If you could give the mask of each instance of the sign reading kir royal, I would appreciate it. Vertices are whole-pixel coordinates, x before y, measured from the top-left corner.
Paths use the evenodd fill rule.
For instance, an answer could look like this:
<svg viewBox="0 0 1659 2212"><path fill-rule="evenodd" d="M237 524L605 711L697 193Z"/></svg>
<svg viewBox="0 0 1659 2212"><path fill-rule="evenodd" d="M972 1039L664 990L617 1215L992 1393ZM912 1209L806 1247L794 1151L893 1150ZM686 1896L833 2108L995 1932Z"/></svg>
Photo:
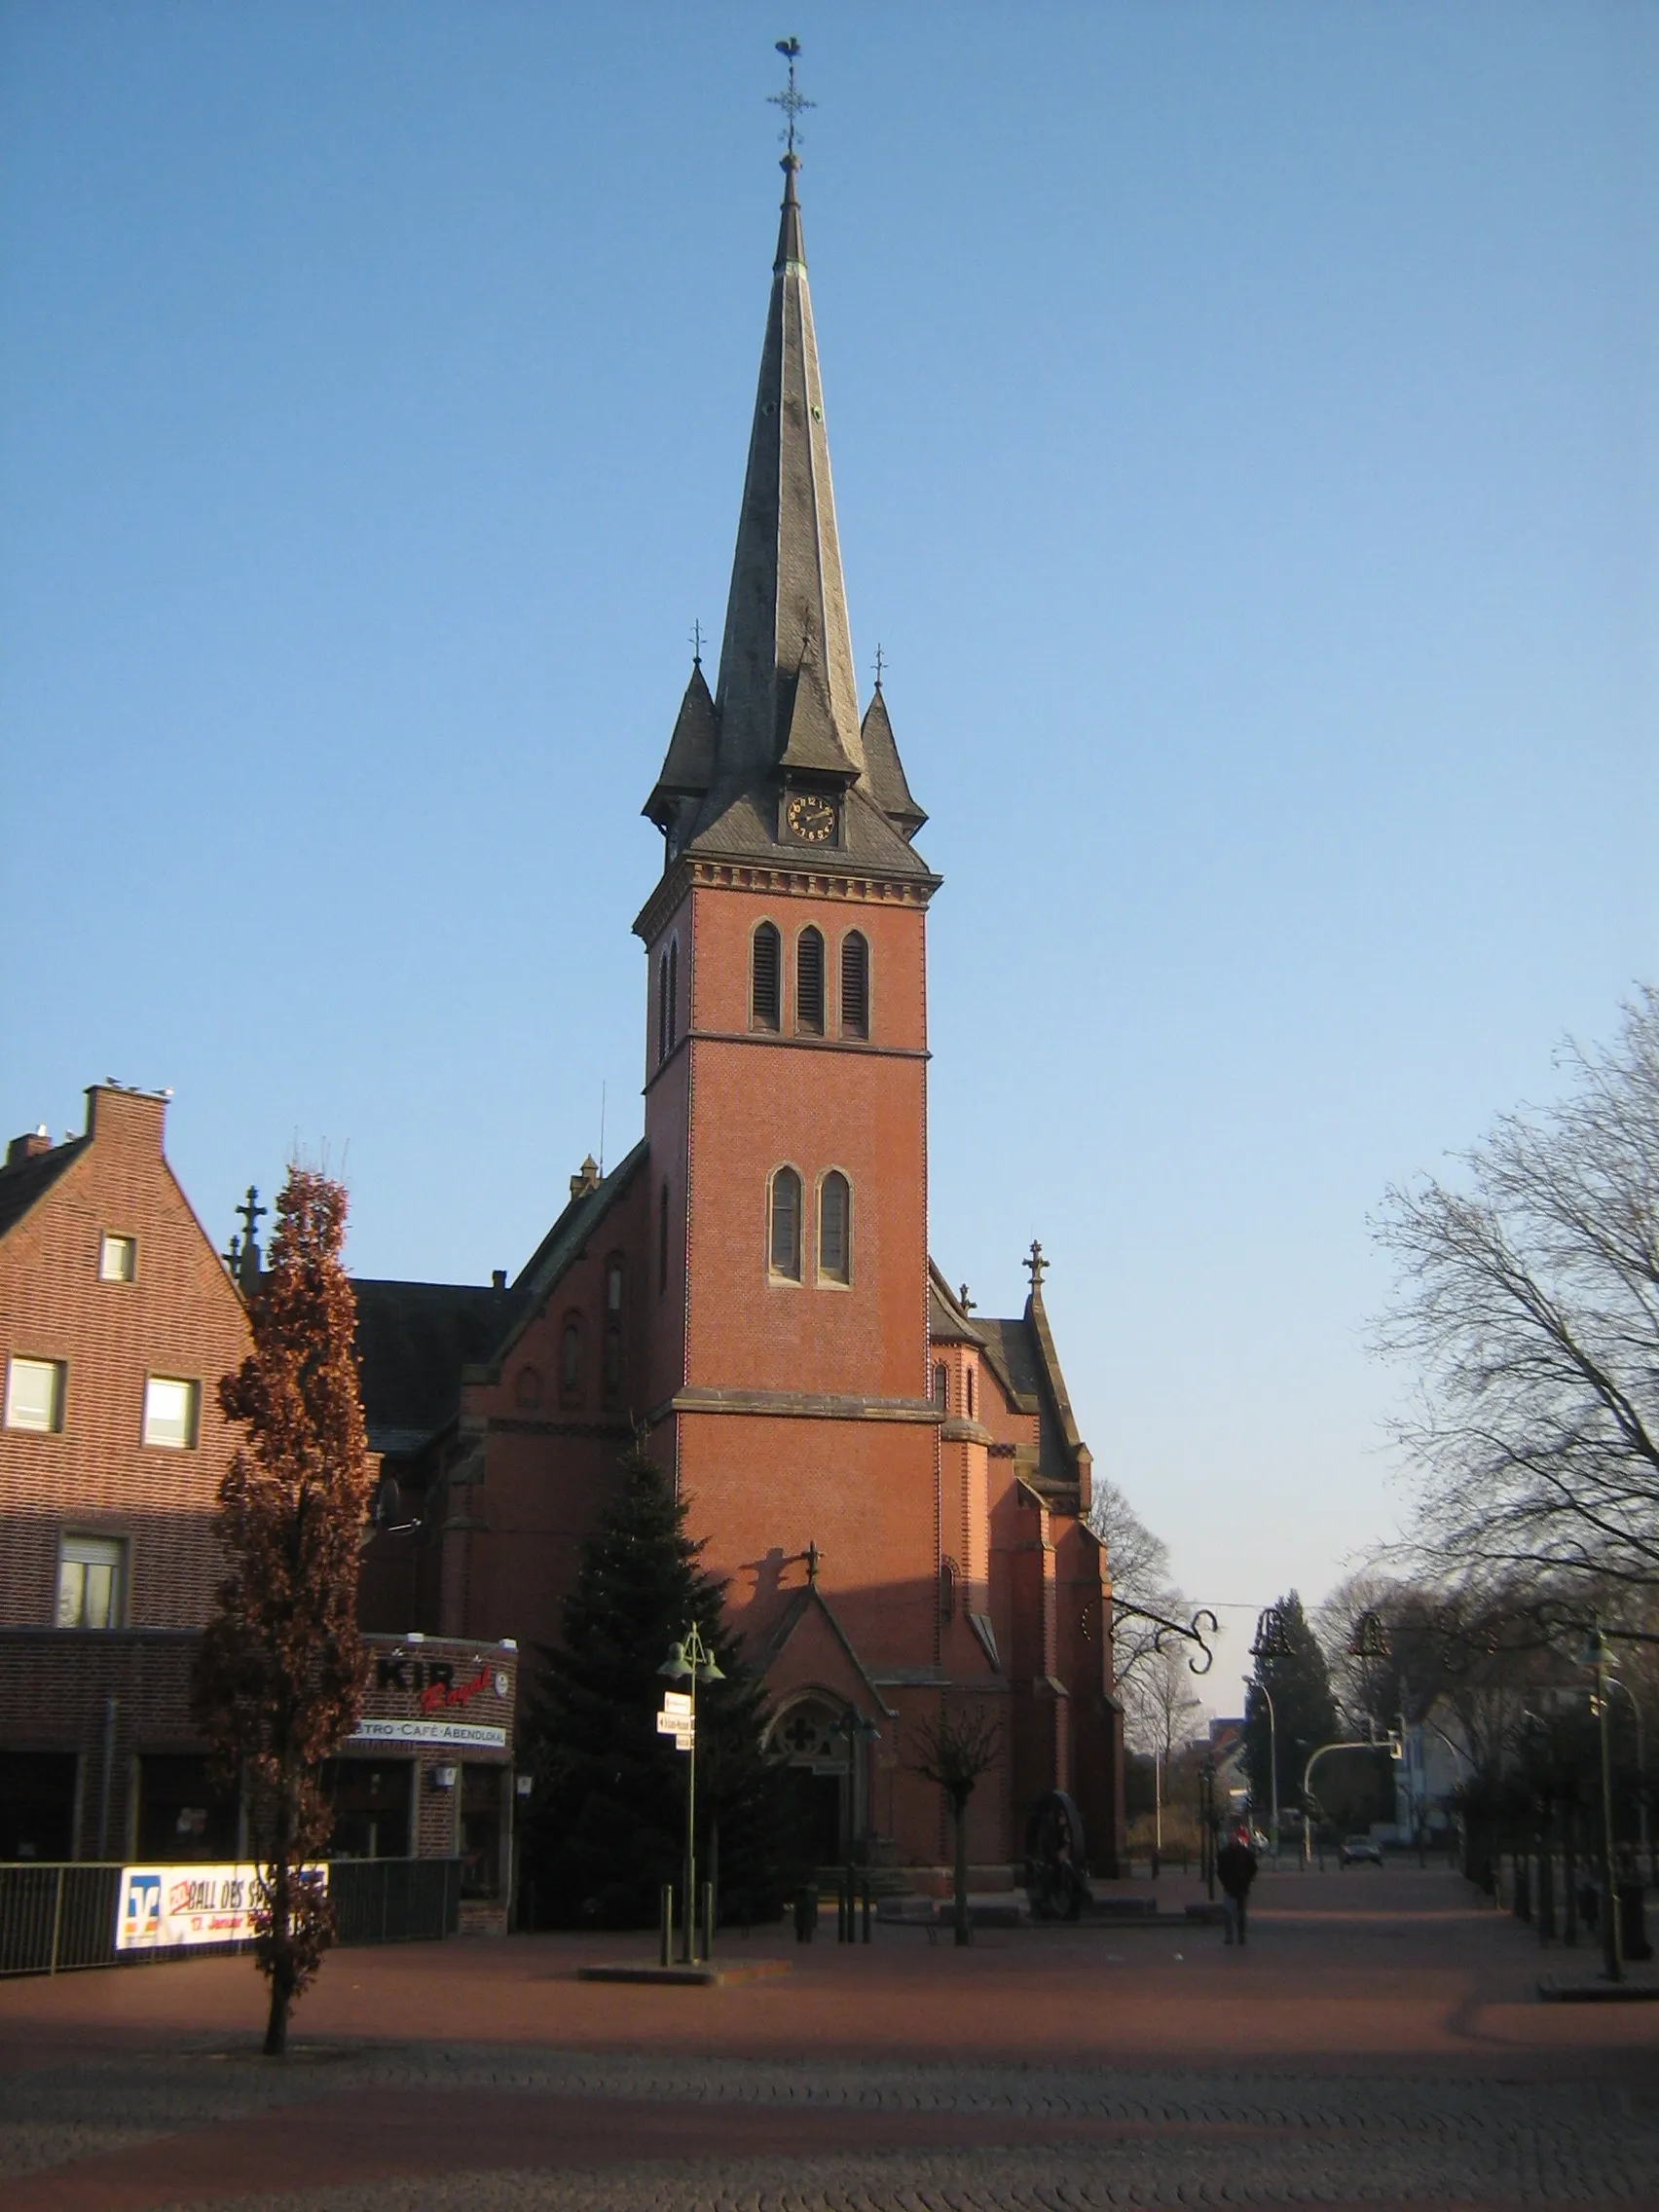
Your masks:
<svg viewBox="0 0 1659 2212"><path fill-rule="evenodd" d="M147 1950L178 1946L240 1942L254 1936L253 1915L258 1899L258 1868L250 1863L196 1864L173 1866L129 1866L122 1868L114 1947L119 1951ZM327 1890L328 1869L325 1863L306 1868L306 1878Z"/></svg>
<svg viewBox="0 0 1659 2212"><path fill-rule="evenodd" d="M505 1751L509 1741L513 1685L511 1674L490 1656L457 1659L402 1649L377 1655L363 1716L347 1748L376 1744L402 1744Z"/></svg>

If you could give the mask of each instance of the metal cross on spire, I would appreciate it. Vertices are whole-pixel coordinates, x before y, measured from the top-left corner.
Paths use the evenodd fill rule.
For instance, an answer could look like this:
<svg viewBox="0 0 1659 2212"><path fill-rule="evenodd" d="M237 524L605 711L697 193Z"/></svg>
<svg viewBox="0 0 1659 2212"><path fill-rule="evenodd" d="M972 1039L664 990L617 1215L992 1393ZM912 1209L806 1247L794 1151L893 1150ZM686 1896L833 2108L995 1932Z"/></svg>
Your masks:
<svg viewBox="0 0 1659 2212"><path fill-rule="evenodd" d="M1025 1262L1031 1280L1031 1289L1034 1296L1041 1294L1042 1279L1050 1264L1045 1258L1040 1243L1034 1239Z"/></svg>
<svg viewBox="0 0 1659 2212"><path fill-rule="evenodd" d="M817 103L801 94L796 87L795 64L801 50L798 38L793 36L775 43L776 49L788 61L788 85L782 92L769 96L769 104L776 104L784 111L788 127L783 134L787 147L787 158L793 160L795 156L799 114L804 110L814 107Z"/></svg>
<svg viewBox="0 0 1659 2212"><path fill-rule="evenodd" d="M703 641L700 623L700 619L694 619L690 642L692 642L694 650L694 666L700 669L701 663L701 649Z"/></svg>
<svg viewBox="0 0 1659 2212"><path fill-rule="evenodd" d="M878 643L875 650L874 667L874 679L876 689L881 688L886 661L882 645Z"/></svg>

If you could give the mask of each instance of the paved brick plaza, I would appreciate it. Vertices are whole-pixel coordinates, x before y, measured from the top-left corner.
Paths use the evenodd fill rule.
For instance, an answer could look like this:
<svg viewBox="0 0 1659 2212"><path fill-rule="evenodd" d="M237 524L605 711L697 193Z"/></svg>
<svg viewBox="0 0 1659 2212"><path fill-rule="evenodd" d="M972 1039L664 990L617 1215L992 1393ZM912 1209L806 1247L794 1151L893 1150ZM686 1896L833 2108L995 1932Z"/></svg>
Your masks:
<svg viewBox="0 0 1659 2212"><path fill-rule="evenodd" d="M492 2212L495 2207L1076 2205L1195 2202L1659 2203L1659 2006L1539 2006L1533 1993L1540 1968L1571 1965L1442 1870L1264 1876L1258 1929L1242 1956L1208 1930L985 1932L970 1953L929 1947L919 1931L882 1931L870 1949L786 1945L772 1933L750 1947L795 1960L789 1979L708 1991L577 1984L577 1963L644 1945L551 1937L336 1954L299 2015L295 2057L275 2069L255 2056L261 1986L241 1960L0 1984L0 2205L16 2212L124 2212L257 2199L267 2212Z"/></svg>

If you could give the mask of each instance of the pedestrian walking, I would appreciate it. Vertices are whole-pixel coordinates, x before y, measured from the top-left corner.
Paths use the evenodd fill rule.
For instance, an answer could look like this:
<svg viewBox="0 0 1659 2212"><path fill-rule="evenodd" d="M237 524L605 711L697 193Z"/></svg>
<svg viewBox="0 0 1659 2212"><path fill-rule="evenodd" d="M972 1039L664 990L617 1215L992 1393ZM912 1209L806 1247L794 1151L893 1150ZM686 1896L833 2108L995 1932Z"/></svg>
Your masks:
<svg viewBox="0 0 1659 2212"><path fill-rule="evenodd" d="M1240 1947L1245 1944L1248 1894L1258 1870L1258 1861L1246 1826L1239 1825L1217 1855L1216 1873L1224 1894L1226 1916L1226 1944L1232 1946L1235 1937Z"/></svg>

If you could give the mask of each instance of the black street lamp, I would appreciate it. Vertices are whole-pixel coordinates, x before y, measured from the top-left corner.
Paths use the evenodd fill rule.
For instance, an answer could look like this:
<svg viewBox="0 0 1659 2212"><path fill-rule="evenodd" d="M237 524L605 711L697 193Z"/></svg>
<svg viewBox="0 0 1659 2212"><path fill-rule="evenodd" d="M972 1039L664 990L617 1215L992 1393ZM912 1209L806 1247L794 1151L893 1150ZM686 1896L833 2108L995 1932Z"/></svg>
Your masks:
<svg viewBox="0 0 1659 2212"><path fill-rule="evenodd" d="M682 1959L687 1966L694 1961L695 1880L694 1820L695 1816L696 1691L698 1683L713 1683L725 1678L711 1650L703 1641L696 1623L692 1622L683 1639L673 1645L666 1661L656 1670L660 1677L689 1683L687 1723L682 1729L663 1731L674 1734L688 1755L683 1883L684 1887Z"/></svg>

